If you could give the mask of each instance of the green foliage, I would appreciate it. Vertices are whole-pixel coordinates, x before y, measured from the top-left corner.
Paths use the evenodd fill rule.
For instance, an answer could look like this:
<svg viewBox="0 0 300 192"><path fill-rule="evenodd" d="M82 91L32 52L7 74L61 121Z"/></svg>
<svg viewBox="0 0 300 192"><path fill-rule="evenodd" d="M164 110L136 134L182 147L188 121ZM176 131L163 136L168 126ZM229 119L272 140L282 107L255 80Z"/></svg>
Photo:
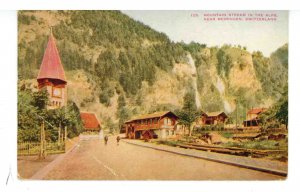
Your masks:
<svg viewBox="0 0 300 192"><path fill-rule="evenodd" d="M193 56L197 70L197 87L201 96L202 107L206 111L216 111L223 110L223 98L214 87L211 73L215 66L217 73L223 80L226 88L225 98L240 98L239 115L239 120L243 120L246 109L263 103L266 99L279 100L287 84L288 52L288 46L285 45L277 50L268 58L263 56L261 52L253 52L252 58L256 75L263 89L258 91L253 95L251 90L235 89L231 86L228 78L234 62L238 62L240 69L244 68L245 62L240 62L241 54L246 52L246 47L226 45L219 47L208 47L204 44L193 42L187 44L182 42L178 43L171 42L165 34L157 32L148 26L134 20L118 11L59 11L51 13L56 24L52 28L65 71L82 69L89 77L89 81L95 82L98 99L106 106L110 106L111 98L116 93L135 102L135 105L142 105L144 97L139 93L144 80L151 86L157 78L156 70L162 70L170 73L175 63L185 63L187 51ZM48 34L42 34L40 28L48 27L42 21L41 17L35 17L35 11L20 11L18 15L19 29L31 28L28 32L32 38L25 39L28 35L20 34L18 44L18 79L36 78L48 39ZM119 106L118 115L124 117L136 110L123 109ZM79 105L83 107L92 100L86 100ZM157 109L164 108L158 105ZM150 110L155 110L155 106ZM282 119L278 115L275 117Z"/></svg>
<svg viewBox="0 0 300 192"><path fill-rule="evenodd" d="M285 101L281 103L277 112L275 115L275 116L279 121L287 126L288 124L288 100L285 100Z"/></svg>
<svg viewBox="0 0 300 192"><path fill-rule="evenodd" d="M261 120L263 129L272 128L276 128L280 127L279 123L286 125L286 129L288 125L288 88L287 86L283 89L285 90L280 99L276 104L265 112L260 114L259 117Z"/></svg>
<svg viewBox="0 0 300 192"><path fill-rule="evenodd" d="M195 66L198 67L202 65L207 63L207 58L205 58L200 54L202 50L206 48L206 44L200 44L192 41L192 42L188 44L182 43L184 42L177 43L177 45L182 47L183 49L191 54L195 62ZM176 62L186 62L182 57ZM177 55L183 55L183 53L181 52Z"/></svg>
<svg viewBox="0 0 300 192"><path fill-rule="evenodd" d="M117 116L119 119L119 126L117 127L121 127L124 123L126 121L130 119L132 115L132 113L128 107L126 105L126 99L124 95L122 94L121 94L118 99L118 109Z"/></svg>
<svg viewBox="0 0 300 192"><path fill-rule="evenodd" d="M264 57L262 53L258 51L252 54L252 58L256 75L260 81L261 82L264 94L270 96L276 100L277 100L282 96L280 95L284 92L284 88L287 86L288 76L288 49L287 45L283 45L285 46L281 47L271 54L271 57L269 58Z"/></svg>
<svg viewBox="0 0 300 192"><path fill-rule="evenodd" d="M38 113L38 109L34 106L30 104L33 103L33 99L31 95L31 92L27 90L24 91L19 91L18 94L18 141L22 142L23 141L38 141L39 139L40 129L40 125L41 121L40 120L36 114Z"/></svg>
<svg viewBox="0 0 300 192"><path fill-rule="evenodd" d="M160 144L167 145L175 147L179 144L181 144L181 142L179 141L165 140L159 140L155 142L158 144Z"/></svg>
<svg viewBox="0 0 300 192"><path fill-rule="evenodd" d="M195 96L193 91L190 91L186 93L184 97L184 104L182 110L176 112L179 118L178 123L185 126L189 127L190 136L192 135L193 129L192 125L199 116L200 118L201 113L198 111L197 110L195 102Z"/></svg>
<svg viewBox="0 0 300 192"><path fill-rule="evenodd" d="M54 128L48 125L46 127L50 133L49 137L53 140L58 140L57 136L58 136L57 132L58 126L62 128L67 127L68 135L71 138L79 135L83 130L83 124L80 117L80 111L76 104L72 101L69 101L67 106L60 108L52 110L47 110L46 116L45 118Z"/></svg>
<svg viewBox="0 0 300 192"><path fill-rule="evenodd" d="M48 102L48 97L49 95L46 89L42 89L41 91L33 92L32 94L32 98L33 96L32 102L31 104L36 107L37 107L37 109L41 111L41 110L45 110Z"/></svg>
<svg viewBox="0 0 300 192"><path fill-rule="evenodd" d="M120 133L118 132L120 132L118 124L114 123L112 119L110 117L106 119L105 122L105 126L106 130L108 130L110 134Z"/></svg>
<svg viewBox="0 0 300 192"><path fill-rule="evenodd" d="M285 45L277 49L271 56L271 58L273 61L274 62L280 63L282 65L286 68L288 68L288 44L285 44Z"/></svg>
<svg viewBox="0 0 300 192"><path fill-rule="evenodd" d="M221 135L226 138L232 138L233 136L233 134L229 132L222 132Z"/></svg>
<svg viewBox="0 0 300 192"><path fill-rule="evenodd" d="M126 106L126 102L125 97L122 93L120 96L119 94L118 101L118 109L122 109L121 108Z"/></svg>
<svg viewBox="0 0 300 192"><path fill-rule="evenodd" d="M59 109L51 110L46 110L47 98L47 92L43 91L37 92L33 92L29 90L19 90L18 95L18 141L40 141L40 126L44 120L45 124L46 140L56 141L58 138L58 127L68 127L68 137L73 137L79 135L82 130L83 130L83 126L81 121L79 109L74 102L68 102L67 106Z"/></svg>
<svg viewBox="0 0 300 192"><path fill-rule="evenodd" d="M201 51L202 49L206 48L206 44L200 44L193 41L192 42L188 44L182 43L184 42L179 43L183 48L185 50L189 52L193 55L195 55Z"/></svg>
<svg viewBox="0 0 300 192"><path fill-rule="evenodd" d="M20 11L19 13L18 18L18 23L29 25L30 25L31 21L31 17L23 14L22 15Z"/></svg>
<svg viewBox="0 0 300 192"><path fill-rule="evenodd" d="M178 111L179 109L179 107L172 104L153 104L149 110L149 113L154 113L158 111Z"/></svg>
<svg viewBox="0 0 300 192"><path fill-rule="evenodd" d="M223 145L223 146L228 147L234 147L250 149L254 149L271 150L280 150L281 148L281 146L278 146L278 142L273 140L263 140L261 141L247 141L239 143L233 142L228 142L224 144Z"/></svg>
<svg viewBox="0 0 300 192"><path fill-rule="evenodd" d="M123 89L126 93L135 95L141 87L142 81L147 81L151 86L155 81L156 67L166 71L171 70L175 61L180 61L184 54L184 51L180 45L172 43L165 34L156 32L149 27L132 19L118 11L63 11L54 13L69 19L60 21L57 25L53 26L53 33L57 40L57 44L60 54L62 62L66 70L83 69L99 79L100 82L106 79L119 82ZM18 57L19 69L19 77L25 78L30 78L35 77L34 70L38 69L41 62L47 39L47 34L44 36L39 36L28 44L20 40ZM30 14L34 16L34 12L21 11L19 14L20 25L29 25ZM101 53L95 62L82 51L84 47L89 50L96 50L101 49ZM106 92L101 95L101 99L104 103L109 104L108 99L112 96Z"/></svg>
<svg viewBox="0 0 300 192"><path fill-rule="evenodd" d="M99 95L99 99L101 103L105 104L105 106L109 106L111 105L110 98L114 96L115 92L115 88L112 83L109 82L108 79L105 79L101 84L100 86L101 90L100 94Z"/></svg>
<svg viewBox="0 0 300 192"><path fill-rule="evenodd" d="M230 71L230 70L232 67L233 66L231 57L229 56L231 55L226 54L226 51L225 53L224 48L222 48L217 52L217 56L218 62L216 68L217 66L217 71L219 75L223 77L227 77L228 78Z"/></svg>
<svg viewBox="0 0 300 192"><path fill-rule="evenodd" d="M194 91L190 90L191 91L188 91L185 95L183 99L184 99L184 101L183 110L188 112L192 112L197 111L195 98L195 94Z"/></svg>

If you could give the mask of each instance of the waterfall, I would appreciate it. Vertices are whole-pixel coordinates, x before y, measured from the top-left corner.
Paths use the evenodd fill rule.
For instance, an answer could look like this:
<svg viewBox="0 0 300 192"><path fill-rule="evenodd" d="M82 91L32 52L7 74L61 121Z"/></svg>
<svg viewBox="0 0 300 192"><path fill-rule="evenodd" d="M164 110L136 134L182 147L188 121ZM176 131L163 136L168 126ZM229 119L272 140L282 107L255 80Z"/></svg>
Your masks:
<svg viewBox="0 0 300 192"><path fill-rule="evenodd" d="M195 92L195 101L197 109L200 109L201 105L200 98L197 86L197 73L194 61L190 53L188 53L187 56L188 59L188 63L190 66L192 78L192 86Z"/></svg>
<svg viewBox="0 0 300 192"><path fill-rule="evenodd" d="M223 101L224 109L226 113L231 113L233 110L230 104L225 97L225 86L222 80L218 75L217 77L217 81L215 85L215 86L219 92Z"/></svg>
<svg viewBox="0 0 300 192"><path fill-rule="evenodd" d="M225 91L225 87L223 82L219 76L217 76L217 80L216 87L221 95L223 95Z"/></svg>
<svg viewBox="0 0 300 192"><path fill-rule="evenodd" d="M223 99L224 107L226 113L231 113L233 110L229 102L225 99Z"/></svg>

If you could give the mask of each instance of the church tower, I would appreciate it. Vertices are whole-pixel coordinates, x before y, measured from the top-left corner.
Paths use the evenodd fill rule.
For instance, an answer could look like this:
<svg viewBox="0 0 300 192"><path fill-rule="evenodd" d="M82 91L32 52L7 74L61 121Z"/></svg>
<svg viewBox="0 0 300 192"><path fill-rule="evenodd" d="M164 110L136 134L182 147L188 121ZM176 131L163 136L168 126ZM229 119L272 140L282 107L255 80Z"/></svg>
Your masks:
<svg viewBox="0 0 300 192"><path fill-rule="evenodd" d="M49 95L49 102L47 108L48 109L54 109L59 108L66 105L67 103L67 92L66 88L67 82L65 76L64 70L61 62L58 50L56 46L55 39L53 35L51 30L46 49L44 53L44 54L42 62L37 79L39 91L40 90L44 88L48 91Z"/></svg>

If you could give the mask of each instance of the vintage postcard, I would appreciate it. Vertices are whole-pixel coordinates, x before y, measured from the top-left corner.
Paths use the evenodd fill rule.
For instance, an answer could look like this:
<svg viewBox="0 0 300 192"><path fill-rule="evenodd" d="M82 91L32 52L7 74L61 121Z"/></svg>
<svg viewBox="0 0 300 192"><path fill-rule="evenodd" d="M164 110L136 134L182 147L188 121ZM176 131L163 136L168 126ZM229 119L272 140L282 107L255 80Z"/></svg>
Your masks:
<svg viewBox="0 0 300 192"><path fill-rule="evenodd" d="M19 179L40 180L283 180L287 177L288 155L288 11L194 11L18 11L18 105L17 166Z"/></svg>

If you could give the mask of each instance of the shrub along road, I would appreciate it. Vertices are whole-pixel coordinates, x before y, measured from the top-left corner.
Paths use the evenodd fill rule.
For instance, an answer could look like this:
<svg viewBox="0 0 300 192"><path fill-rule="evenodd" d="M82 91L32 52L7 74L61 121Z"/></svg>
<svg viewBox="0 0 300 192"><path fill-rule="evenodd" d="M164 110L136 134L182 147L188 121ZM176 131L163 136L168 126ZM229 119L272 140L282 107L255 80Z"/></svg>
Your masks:
<svg viewBox="0 0 300 192"><path fill-rule="evenodd" d="M264 180L285 179L283 177L262 172L209 161L170 153L128 144L122 141L118 146L115 137L110 137L107 145L105 145L103 140L97 140L93 139L87 140L81 140L77 146L71 151L50 170L43 179L66 180L64 179L81 180Z"/></svg>

